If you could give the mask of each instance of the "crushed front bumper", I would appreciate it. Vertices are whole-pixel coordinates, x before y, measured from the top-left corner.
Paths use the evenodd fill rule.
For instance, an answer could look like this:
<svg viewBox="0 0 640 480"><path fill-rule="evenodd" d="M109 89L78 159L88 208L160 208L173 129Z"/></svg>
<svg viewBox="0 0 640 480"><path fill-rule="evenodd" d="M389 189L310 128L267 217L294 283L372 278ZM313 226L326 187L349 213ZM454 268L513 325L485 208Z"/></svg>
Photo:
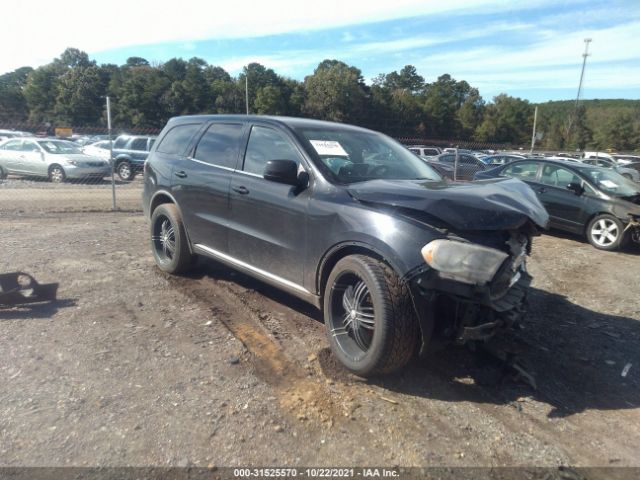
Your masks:
<svg viewBox="0 0 640 480"><path fill-rule="evenodd" d="M486 285L471 285L440 277L436 271L430 270L414 276L410 282L412 295L421 326L422 338L421 355L440 344L458 343L462 344L472 341L485 341L501 331L511 327L521 321L527 311L527 295L532 278L526 271L525 264L521 263L515 271L509 263L497 273L493 281Z"/></svg>

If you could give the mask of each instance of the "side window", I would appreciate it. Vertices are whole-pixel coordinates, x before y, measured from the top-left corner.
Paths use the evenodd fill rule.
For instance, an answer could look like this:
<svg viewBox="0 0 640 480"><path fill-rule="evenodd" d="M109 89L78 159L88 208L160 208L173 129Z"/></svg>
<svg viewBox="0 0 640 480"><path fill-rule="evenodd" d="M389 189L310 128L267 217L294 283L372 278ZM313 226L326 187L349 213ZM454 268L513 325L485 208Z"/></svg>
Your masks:
<svg viewBox="0 0 640 480"><path fill-rule="evenodd" d="M255 174L262 176L267 162L271 160L292 160L300 163L300 156L298 152L288 139L284 135L277 131L267 127L254 126L252 128L245 156L243 171Z"/></svg>
<svg viewBox="0 0 640 480"><path fill-rule="evenodd" d="M445 155L441 157L440 158L440 162L450 163L454 163L455 161L455 155Z"/></svg>
<svg viewBox="0 0 640 480"><path fill-rule="evenodd" d="M235 168L240 148L240 143L242 136L243 124L212 124L207 130L200 140L195 151L194 158L212 165L230 168Z"/></svg>
<svg viewBox="0 0 640 480"><path fill-rule="evenodd" d="M117 138L114 143L113 146L114 149L120 149L124 148L127 142L127 139L125 138Z"/></svg>
<svg viewBox="0 0 640 480"><path fill-rule="evenodd" d="M25 141L22 146L21 150L27 152L36 152L40 151L37 145L33 142L29 141Z"/></svg>
<svg viewBox="0 0 640 480"><path fill-rule="evenodd" d="M542 173L541 182L543 184L560 188L565 188L572 183L582 184L580 177L561 167L554 165L544 165Z"/></svg>
<svg viewBox="0 0 640 480"><path fill-rule="evenodd" d="M132 140L130 148L131 150L146 151L147 147L147 138L136 138Z"/></svg>
<svg viewBox="0 0 640 480"><path fill-rule="evenodd" d="M156 151L167 154L180 155L184 153L192 136L194 135L200 126L199 124L187 124L174 127L163 137Z"/></svg>
<svg viewBox="0 0 640 480"><path fill-rule="evenodd" d="M3 149L5 150L16 151L21 149L22 140L11 140L4 144Z"/></svg>
<svg viewBox="0 0 640 480"><path fill-rule="evenodd" d="M535 181L538 168L538 164L533 162L529 163L520 163L511 165L507 167L502 171L502 175L511 177L518 178L525 181Z"/></svg>
<svg viewBox="0 0 640 480"><path fill-rule="evenodd" d="M474 165L474 167L477 163L474 157L463 155L461 157L460 155L459 162L460 164L469 165Z"/></svg>

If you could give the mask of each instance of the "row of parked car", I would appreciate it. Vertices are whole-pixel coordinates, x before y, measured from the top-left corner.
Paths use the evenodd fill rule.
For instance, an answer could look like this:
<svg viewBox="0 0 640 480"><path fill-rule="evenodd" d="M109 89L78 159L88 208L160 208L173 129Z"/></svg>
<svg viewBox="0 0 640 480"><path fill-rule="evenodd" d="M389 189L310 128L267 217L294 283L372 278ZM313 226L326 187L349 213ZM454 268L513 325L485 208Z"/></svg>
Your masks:
<svg viewBox="0 0 640 480"><path fill-rule="evenodd" d="M73 141L54 138L43 138L20 134L9 137L0 142L0 180L10 174L15 175L47 177L50 181L59 183L69 179L101 179L111 174L112 168L111 158L113 158L113 167L122 181L131 181L142 169L156 137L124 135L118 136L113 143L112 149L109 140L102 140L83 146Z"/></svg>

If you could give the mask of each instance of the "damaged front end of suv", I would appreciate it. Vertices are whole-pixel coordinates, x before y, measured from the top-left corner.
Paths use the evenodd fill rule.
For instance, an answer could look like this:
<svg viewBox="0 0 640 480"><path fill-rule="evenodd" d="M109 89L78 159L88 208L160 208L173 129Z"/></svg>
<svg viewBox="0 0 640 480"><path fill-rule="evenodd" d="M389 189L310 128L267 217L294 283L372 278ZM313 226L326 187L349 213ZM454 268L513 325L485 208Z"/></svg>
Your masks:
<svg viewBox="0 0 640 480"><path fill-rule="evenodd" d="M532 279L527 270L526 261L532 250L532 238L548 227L548 214L529 187L517 180L505 179L477 184L448 184L444 189L436 185L423 184L415 196L405 193L401 199L384 196L384 190L354 192L354 198L374 208L404 219L436 233L435 238L427 242L420 251L422 261L403 276L408 284L420 324L421 338L420 354L425 354L447 344L487 340L499 332L517 324L527 312L527 294Z"/></svg>

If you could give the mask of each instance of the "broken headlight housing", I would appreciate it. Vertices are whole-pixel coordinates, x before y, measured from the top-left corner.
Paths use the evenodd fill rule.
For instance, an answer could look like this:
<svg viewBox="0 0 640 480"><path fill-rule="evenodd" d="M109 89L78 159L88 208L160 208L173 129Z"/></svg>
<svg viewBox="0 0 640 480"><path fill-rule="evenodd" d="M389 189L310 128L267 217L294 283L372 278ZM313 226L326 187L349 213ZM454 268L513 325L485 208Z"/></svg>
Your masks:
<svg viewBox="0 0 640 480"><path fill-rule="evenodd" d="M439 272L441 277L458 281L469 284L483 285L491 281L502 264L508 258L508 254L496 249L475 244L443 239L438 239L430 242L421 249L421 253L426 263Z"/></svg>

